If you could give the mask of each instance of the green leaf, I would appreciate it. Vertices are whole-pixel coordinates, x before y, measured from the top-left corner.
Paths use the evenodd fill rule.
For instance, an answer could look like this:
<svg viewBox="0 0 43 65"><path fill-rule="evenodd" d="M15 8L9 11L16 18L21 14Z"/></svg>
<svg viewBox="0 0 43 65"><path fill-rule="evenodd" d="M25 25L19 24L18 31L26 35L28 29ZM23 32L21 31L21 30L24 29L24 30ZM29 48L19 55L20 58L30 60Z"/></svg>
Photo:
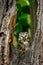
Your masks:
<svg viewBox="0 0 43 65"><path fill-rule="evenodd" d="M27 17L27 22L30 26L31 24L31 18L29 14Z"/></svg>
<svg viewBox="0 0 43 65"><path fill-rule="evenodd" d="M26 22L29 26L31 23L31 19L29 14L21 14L21 16L19 16L18 21L19 19L20 23L26 24Z"/></svg>
<svg viewBox="0 0 43 65"><path fill-rule="evenodd" d="M28 0L20 0L16 3L18 4L22 5L20 6L23 7L31 4L29 2Z"/></svg>

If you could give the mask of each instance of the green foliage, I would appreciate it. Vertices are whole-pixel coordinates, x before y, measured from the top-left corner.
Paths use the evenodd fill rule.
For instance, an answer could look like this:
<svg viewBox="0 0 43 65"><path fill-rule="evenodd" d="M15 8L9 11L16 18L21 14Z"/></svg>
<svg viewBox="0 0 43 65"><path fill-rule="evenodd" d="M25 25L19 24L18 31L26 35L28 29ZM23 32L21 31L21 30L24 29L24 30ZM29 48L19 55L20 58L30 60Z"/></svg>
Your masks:
<svg viewBox="0 0 43 65"><path fill-rule="evenodd" d="M19 3L21 7L27 6L28 5L29 7L30 4L28 0L18 0L17 3L18 5Z"/></svg>
<svg viewBox="0 0 43 65"><path fill-rule="evenodd" d="M15 46L17 49L18 43L17 45L18 37L20 32L28 32L29 34L30 35L31 35L30 32L31 18L30 17L30 2L27 0L17 0L17 2L16 6L18 10L17 18L16 22L15 31L14 29L15 33L15 40L16 38Z"/></svg>
<svg viewBox="0 0 43 65"><path fill-rule="evenodd" d="M27 0L31 3L32 3L36 2L36 0Z"/></svg>

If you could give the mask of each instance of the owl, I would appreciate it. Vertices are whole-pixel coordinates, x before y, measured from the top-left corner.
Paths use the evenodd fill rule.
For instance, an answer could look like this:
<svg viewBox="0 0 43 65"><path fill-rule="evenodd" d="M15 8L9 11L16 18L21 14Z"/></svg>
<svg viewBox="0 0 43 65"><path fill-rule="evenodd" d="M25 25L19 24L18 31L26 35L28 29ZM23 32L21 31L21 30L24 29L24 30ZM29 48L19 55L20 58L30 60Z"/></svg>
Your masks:
<svg viewBox="0 0 43 65"><path fill-rule="evenodd" d="M19 35L19 39L18 40L20 47L22 53L28 50L29 48L30 39L28 33L26 32L21 32Z"/></svg>

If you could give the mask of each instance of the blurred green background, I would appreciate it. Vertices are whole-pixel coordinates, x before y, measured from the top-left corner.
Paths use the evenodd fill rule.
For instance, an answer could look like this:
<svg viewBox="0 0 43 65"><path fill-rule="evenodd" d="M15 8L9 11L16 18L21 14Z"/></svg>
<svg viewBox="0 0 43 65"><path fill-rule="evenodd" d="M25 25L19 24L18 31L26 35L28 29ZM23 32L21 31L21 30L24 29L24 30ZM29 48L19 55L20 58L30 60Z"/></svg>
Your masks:
<svg viewBox="0 0 43 65"><path fill-rule="evenodd" d="M31 22L30 9L30 3L34 2L36 0L16 0L16 6L17 10L18 10L16 23L14 31L14 42L13 42L15 47L18 48L18 41L19 33L22 32L28 32L28 33L31 38Z"/></svg>

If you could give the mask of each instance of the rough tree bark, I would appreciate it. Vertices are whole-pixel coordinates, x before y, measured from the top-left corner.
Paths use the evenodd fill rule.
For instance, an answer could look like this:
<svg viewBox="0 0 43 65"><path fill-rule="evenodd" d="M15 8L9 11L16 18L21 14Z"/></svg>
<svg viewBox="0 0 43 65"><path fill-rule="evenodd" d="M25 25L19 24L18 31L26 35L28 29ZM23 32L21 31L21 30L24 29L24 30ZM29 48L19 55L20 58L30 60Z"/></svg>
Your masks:
<svg viewBox="0 0 43 65"><path fill-rule="evenodd" d="M10 65L11 59L11 45L13 41L13 35L14 37L13 32L16 20L16 15L17 13L15 5L15 0L1 0L0 3L1 3L0 10L1 8L0 13L0 65ZM13 5L13 3L14 3L14 4ZM2 5L3 5L3 6L2 7Z"/></svg>
<svg viewBox="0 0 43 65"><path fill-rule="evenodd" d="M43 0L37 0L38 4L37 11L37 21L38 21L37 25L38 23L37 27L34 37L34 38L31 49L32 52L32 56L31 61L32 65L43 65ZM35 20L36 20L36 19L35 18ZM34 29L35 29L35 28L34 27Z"/></svg>

